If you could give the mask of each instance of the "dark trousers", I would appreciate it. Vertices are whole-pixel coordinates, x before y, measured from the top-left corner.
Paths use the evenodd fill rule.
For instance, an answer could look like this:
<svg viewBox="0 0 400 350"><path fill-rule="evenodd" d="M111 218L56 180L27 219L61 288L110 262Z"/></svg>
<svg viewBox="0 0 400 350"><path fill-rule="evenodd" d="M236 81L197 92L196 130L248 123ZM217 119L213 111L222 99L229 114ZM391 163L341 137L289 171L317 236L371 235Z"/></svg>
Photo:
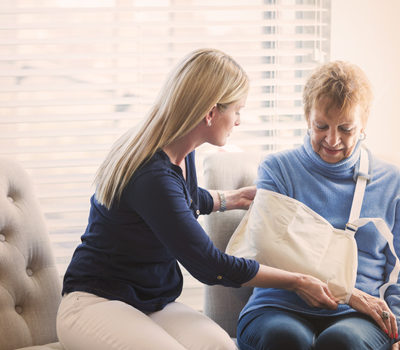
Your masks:
<svg viewBox="0 0 400 350"><path fill-rule="evenodd" d="M242 317L238 324L237 338L240 350L358 350L390 350L394 341L387 336L368 316L358 313L328 317L307 315L271 307L251 311Z"/></svg>

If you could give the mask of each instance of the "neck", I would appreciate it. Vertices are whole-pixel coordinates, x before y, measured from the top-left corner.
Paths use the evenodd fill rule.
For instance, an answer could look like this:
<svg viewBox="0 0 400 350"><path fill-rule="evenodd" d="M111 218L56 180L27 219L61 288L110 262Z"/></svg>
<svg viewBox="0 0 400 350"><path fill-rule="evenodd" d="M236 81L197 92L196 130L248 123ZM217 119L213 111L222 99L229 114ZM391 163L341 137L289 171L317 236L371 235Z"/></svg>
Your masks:
<svg viewBox="0 0 400 350"><path fill-rule="evenodd" d="M181 138L172 142L163 148L163 150L168 156L172 164L180 166L182 165L186 156L196 148L202 144L203 142L199 140L194 131L188 132L188 134Z"/></svg>

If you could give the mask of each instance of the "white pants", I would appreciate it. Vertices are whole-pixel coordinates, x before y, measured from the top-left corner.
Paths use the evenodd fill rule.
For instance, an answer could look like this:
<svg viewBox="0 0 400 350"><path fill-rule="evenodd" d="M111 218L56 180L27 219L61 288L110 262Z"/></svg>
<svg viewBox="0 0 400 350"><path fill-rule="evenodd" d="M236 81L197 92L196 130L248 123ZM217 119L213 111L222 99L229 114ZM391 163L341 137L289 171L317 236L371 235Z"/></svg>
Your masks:
<svg viewBox="0 0 400 350"><path fill-rule="evenodd" d="M105 299L89 293L81 292L74 292L63 296L57 317L57 332L59 340L67 350L169 350L235 350L236 346L227 333L213 321L204 315L180 303L175 302L168 304L162 311L146 314L123 302Z"/></svg>

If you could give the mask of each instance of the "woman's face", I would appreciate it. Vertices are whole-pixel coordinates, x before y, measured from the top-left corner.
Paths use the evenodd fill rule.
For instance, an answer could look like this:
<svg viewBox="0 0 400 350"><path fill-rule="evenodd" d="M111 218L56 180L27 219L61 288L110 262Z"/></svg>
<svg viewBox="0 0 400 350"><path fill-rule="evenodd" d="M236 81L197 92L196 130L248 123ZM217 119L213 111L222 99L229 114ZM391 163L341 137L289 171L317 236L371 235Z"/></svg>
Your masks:
<svg viewBox="0 0 400 350"><path fill-rule="evenodd" d="M355 105L349 112L343 112L335 106L326 109L327 101L322 101L311 109L308 121L308 125L310 132L310 136L312 148L320 157L324 161L330 163L336 163L350 156L352 153L365 127L362 116L362 109L359 105Z"/></svg>
<svg viewBox="0 0 400 350"><path fill-rule="evenodd" d="M214 107L213 112L213 116L211 120L210 135L209 142L214 145L221 146L225 145L227 139L230 135L234 126L240 125L240 111L244 106L247 98L243 98L236 102L229 104L226 109L221 110L217 107Z"/></svg>

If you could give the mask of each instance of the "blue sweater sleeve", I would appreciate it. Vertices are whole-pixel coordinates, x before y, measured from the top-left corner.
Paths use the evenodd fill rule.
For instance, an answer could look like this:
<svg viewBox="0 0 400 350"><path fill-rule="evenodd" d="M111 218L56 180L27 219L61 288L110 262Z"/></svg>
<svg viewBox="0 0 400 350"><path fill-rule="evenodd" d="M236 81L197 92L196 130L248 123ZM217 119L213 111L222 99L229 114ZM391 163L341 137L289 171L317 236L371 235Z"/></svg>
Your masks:
<svg viewBox="0 0 400 350"><path fill-rule="evenodd" d="M287 196L289 195L287 185L284 180L291 177L284 175L284 168L279 165L279 160L272 155L269 155L263 160L259 166L258 171L258 175L256 183L257 187L268 190L283 194Z"/></svg>
<svg viewBox="0 0 400 350"><path fill-rule="evenodd" d="M396 271L395 260L389 248L386 249L387 262L385 270L386 272L386 281L388 281L391 273L397 273L397 283L393 284L389 286L385 293L385 300L392 311L396 316L398 325L400 325L400 271ZM389 213L389 218L392 217L394 222L392 230L393 238L393 244L397 257L400 257L400 192L394 199L392 205L388 207L388 211L392 206L392 213ZM396 182L398 189L400 186L400 172L397 172L397 181L391 181L392 183Z"/></svg>
<svg viewBox="0 0 400 350"><path fill-rule="evenodd" d="M197 221L190 208L185 195L184 186L181 179L175 174L164 169L160 169L142 173L132 184L129 206L140 215L161 242L182 265L196 278L205 284L220 284L233 287L239 287L254 277L260 267L256 261L230 256L217 249ZM201 190L201 196L207 197L206 193ZM205 206L203 197L203 211Z"/></svg>

